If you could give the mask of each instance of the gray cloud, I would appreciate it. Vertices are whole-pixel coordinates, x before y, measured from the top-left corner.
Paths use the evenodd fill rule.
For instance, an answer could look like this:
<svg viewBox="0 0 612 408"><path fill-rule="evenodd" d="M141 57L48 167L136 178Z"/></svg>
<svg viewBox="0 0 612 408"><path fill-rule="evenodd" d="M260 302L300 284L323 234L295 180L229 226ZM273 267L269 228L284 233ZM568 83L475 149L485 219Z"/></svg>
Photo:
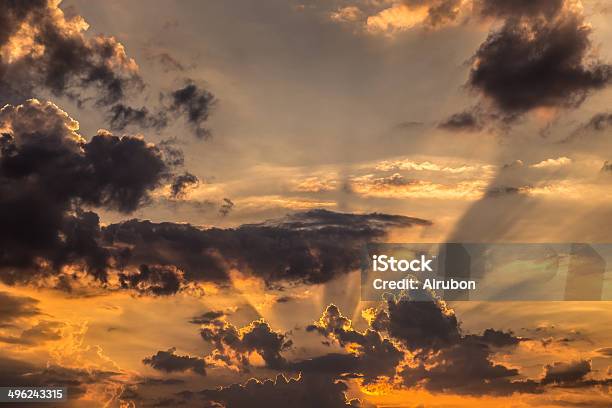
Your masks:
<svg viewBox="0 0 612 408"><path fill-rule="evenodd" d="M291 346L292 342L284 334L273 331L269 325L263 320L254 321L243 328L239 329L223 320L219 319L212 319L200 328L200 336L206 341L214 345L215 349L212 354L213 358L229 365L237 364L242 371L249 371L250 365L247 355L252 352L257 352L265 362L267 367L281 369L286 363L285 358L281 356L281 352Z"/></svg>
<svg viewBox="0 0 612 408"><path fill-rule="evenodd" d="M500 0L476 0L474 6L475 11L484 17L506 18L519 17L536 17L541 16L550 18L560 12L565 0L516 0L511 2Z"/></svg>
<svg viewBox="0 0 612 408"><path fill-rule="evenodd" d="M492 353L486 345L477 342L463 341L440 351L422 362L416 367L406 367L402 370L401 375L405 386L413 387L418 384L433 392L450 392L460 394L467 394L480 395L484 394L507 395L517 392L536 392L538 383L528 380L513 380L519 373L517 369L511 368L492 362L490 358Z"/></svg>
<svg viewBox="0 0 612 408"><path fill-rule="evenodd" d="M171 348L166 351L159 351L155 354L142 360L143 364L148 365L157 370L164 371L169 373L176 372L181 372L190 370L197 374L204 376L206 372L205 368L206 364L203 359L186 355L179 355L175 354L176 348Z"/></svg>
<svg viewBox="0 0 612 408"><path fill-rule="evenodd" d="M479 118L475 112L471 111L463 111L452 115L437 125L439 128L451 131L477 131L481 130L483 126Z"/></svg>
<svg viewBox="0 0 612 408"><path fill-rule="evenodd" d="M198 138L206 138L210 136L210 130L205 126L212 108L217 103L214 95L207 90L200 88L193 81L189 80L185 86L170 93L169 97L171 101L168 110L178 114L185 115L187 122L191 127Z"/></svg>
<svg viewBox="0 0 612 408"><path fill-rule="evenodd" d="M293 369L305 372L334 374L345 373L350 373L354 376L363 378L364 383L369 383L381 376L394 377L395 369L405 355L388 339L383 338L377 331L370 328L362 332L353 329L350 320L341 314L337 306L332 304L328 306L319 320L312 325L307 326L306 331L315 331L326 337L336 341L342 346L357 345L357 350L355 354L347 355L333 353L288 365Z"/></svg>
<svg viewBox="0 0 612 408"><path fill-rule="evenodd" d="M334 381L324 377L310 376L303 376L298 379L287 379L282 375L278 375L275 380L268 380L261 382L255 379L251 379L243 385L236 384L216 390L206 390L201 393L205 398L222 403L226 406L237 408L247 408L266 405L278 407L292 407L299 408L322 407L333 408L359 406L357 400L348 401L344 393L349 389L344 382Z"/></svg>
<svg viewBox="0 0 612 408"><path fill-rule="evenodd" d="M176 294L184 283L183 275L181 271L170 265L144 265L140 265L137 272L129 273L123 272L119 274L119 280L122 288L129 289L141 294L146 295L162 296Z"/></svg>
<svg viewBox="0 0 612 408"><path fill-rule="evenodd" d="M200 183L198 177L188 172L184 172L183 174L176 176L173 180L170 188L171 192L171 196L174 198L180 198L184 197L186 189L191 186L196 186Z"/></svg>
<svg viewBox="0 0 612 408"><path fill-rule="evenodd" d="M202 138L211 134L205 125L216 98L208 91L200 88L190 79L184 87L166 93L171 102L168 106L160 106L153 112L147 107L133 107L125 102L133 93L144 91L145 83L134 60L127 55L123 46L115 37L100 35L89 37L84 34L87 25L80 15L68 17L59 6L59 2L48 0L38 0L25 2L8 2L0 11L0 47L9 50L0 61L0 105L7 103L20 103L27 99L40 96L41 91L47 90L57 96L65 96L75 100L80 104L92 98L88 93L95 94L95 104L106 108L111 130L122 130L131 125L143 128L160 130L166 127L171 119L166 112L173 113L172 121L183 115L197 137ZM180 65L165 52L157 56L165 67L172 65L174 70L180 70Z"/></svg>
<svg viewBox="0 0 612 408"><path fill-rule="evenodd" d="M142 128L152 128L158 130L165 128L168 124L168 118L163 111L152 113L145 107L135 108L118 102L109 109L109 115L108 119L111 129L116 130L123 130L131 125L136 125Z"/></svg>
<svg viewBox="0 0 612 408"><path fill-rule="evenodd" d="M399 340L410 350L421 350L425 351L436 350L456 344L461 340L459 325L456 317L452 311L445 312L441 304L436 301L415 302L409 301L398 301L388 300L386 309L379 310L372 325L376 330L388 332L390 336Z"/></svg>
<svg viewBox="0 0 612 408"><path fill-rule="evenodd" d="M2 103L12 103L35 96L35 92L40 88L47 89L57 95L64 95L78 99L82 89L93 89L97 95L96 102L101 105L110 105L124 98L128 89L140 89L143 85L134 61L127 56L122 45L113 37L99 35L88 39L83 33L83 21L79 15L68 19L55 1L38 0L25 2L9 2L3 5L0 15L0 47L8 47L14 49L16 57L0 60L0 99ZM29 46L27 42L19 43L17 33L24 27L30 27L25 32L31 42Z"/></svg>
<svg viewBox="0 0 612 408"><path fill-rule="evenodd" d="M201 325L204 324L208 324L226 315L226 313L222 311L208 311L198 316L192 317L189 321L190 323L195 324Z"/></svg>
<svg viewBox="0 0 612 408"><path fill-rule="evenodd" d="M64 324L60 322L50 321L40 321L35 325L28 329L22 331L19 336L0 336L0 342L24 345L39 345L49 341L57 340L61 339L61 330L64 326Z"/></svg>
<svg viewBox="0 0 612 408"><path fill-rule="evenodd" d="M223 201L219 209L219 213L223 216L227 216L232 210L235 205L233 201L231 199L227 198L223 198Z"/></svg>
<svg viewBox="0 0 612 408"><path fill-rule="evenodd" d="M82 205L107 208L129 213L149 200L149 192L169 177L172 169L165 162L162 150L138 137L117 137L102 130L87 143L77 132L78 124L52 103L29 100L20 106L7 105L0 110L0 126L7 130L0 135L0 223L3 227L0 233L0 277L6 282L26 281L32 277L53 274L65 264L82 263L89 272L104 281L110 258L109 250L98 244L100 230L99 219L95 213L81 210ZM41 265L41 258L49 265Z"/></svg>
<svg viewBox="0 0 612 408"><path fill-rule="evenodd" d="M591 49L590 28L584 24L584 18L579 12L561 9L559 2L513 2L509 5L501 6L495 2L484 2L489 13L506 20L500 29L492 32L473 56L474 64L471 70L468 85L490 99L506 117L510 118L538 107L577 107L583 102L590 92L608 86L612 77L612 66L587 57ZM549 16L545 17L539 15L544 11Z"/></svg>
<svg viewBox="0 0 612 408"><path fill-rule="evenodd" d="M17 319L25 317L31 317L42 313L38 306L38 300L30 297L25 297L13 295L7 292L0 292L0 322L1 320L0 326L5 325Z"/></svg>
<svg viewBox="0 0 612 408"><path fill-rule="evenodd" d="M567 383L576 382L584 379L584 377L592 371L591 362L586 360L578 360L580 361L567 362L555 362L554 364L545 366L545 374L541 382L545 384L552 383Z"/></svg>
<svg viewBox="0 0 612 408"><path fill-rule="evenodd" d="M228 282L228 269L236 268L247 274L260 277L270 285L287 282L322 283L359 268L362 246L369 241L383 238L389 229L422 225L431 225L429 221L416 218L376 213L370 214L352 214L338 213L325 210L311 210L256 224L246 224L234 229L201 229L187 224L161 223L157 224L147 221L131 220L107 226L103 230L104 242L110 247L130 247L130 255L126 260L126 266L138 266L142 264L172 265L184 272L186 281L205 281L223 284Z"/></svg>

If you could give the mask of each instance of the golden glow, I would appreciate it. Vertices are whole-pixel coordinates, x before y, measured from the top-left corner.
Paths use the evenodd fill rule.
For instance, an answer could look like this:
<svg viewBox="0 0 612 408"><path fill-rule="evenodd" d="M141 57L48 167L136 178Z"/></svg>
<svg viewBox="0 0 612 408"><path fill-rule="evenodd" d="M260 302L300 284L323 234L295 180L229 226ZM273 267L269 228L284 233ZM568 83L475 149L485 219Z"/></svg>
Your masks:
<svg viewBox="0 0 612 408"><path fill-rule="evenodd" d="M428 16L429 8L426 6L420 6L410 7L405 4L401 3L392 7L385 9L374 15L367 18L366 25L369 32L376 33L384 33L393 32L399 30L407 30L423 23Z"/></svg>

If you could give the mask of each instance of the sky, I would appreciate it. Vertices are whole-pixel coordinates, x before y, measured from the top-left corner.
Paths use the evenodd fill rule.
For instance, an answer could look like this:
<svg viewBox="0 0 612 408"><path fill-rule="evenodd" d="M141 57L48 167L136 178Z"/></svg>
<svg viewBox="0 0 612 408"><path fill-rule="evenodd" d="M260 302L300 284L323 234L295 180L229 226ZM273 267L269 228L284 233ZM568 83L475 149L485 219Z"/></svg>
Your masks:
<svg viewBox="0 0 612 408"><path fill-rule="evenodd" d="M611 7L602 1L395 0L129 1L32 0L0 4L0 386L68 386L69 407L240 407L293 405L297 407L471 407L475 406L608 407L612 398L612 308L609 302L481 302L409 301L404 298L365 302L360 299L360 253L366 242L611 243L612 125Z"/></svg>

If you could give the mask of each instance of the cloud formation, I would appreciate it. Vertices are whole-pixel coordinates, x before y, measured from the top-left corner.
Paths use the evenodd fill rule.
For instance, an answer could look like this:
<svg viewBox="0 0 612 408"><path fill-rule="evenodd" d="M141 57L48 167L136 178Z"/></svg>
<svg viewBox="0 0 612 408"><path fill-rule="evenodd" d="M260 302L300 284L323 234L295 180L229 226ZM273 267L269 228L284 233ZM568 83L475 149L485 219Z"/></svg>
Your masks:
<svg viewBox="0 0 612 408"><path fill-rule="evenodd" d="M382 308L363 311L370 327L363 332L354 330L349 319L341 315L336 306L330 305L318 321L306 329L310 331L315 331L337 342L348 350L348 354L333 353L289 364L307 373L313 372L338 377L362 378L364 386L379 381L389 381L396 386L408 388L424 388L432 392L450 392L460 394L480 395L484 394L507 395L516 392L537 392L539 385L535 380L518 380L519 370L492 361L495 348L516 346L522 339L510 333L488 328L481 334L463 335L454 313L441 301L410 301L404 298L398 300L388 300Z"/></svg>
<svg viewBox="0 0 612 408"><path fill-rule="evenodd" d="M381 376L392 378L395 374L396 366L404 359L404 354L391 340L382 337L379 332L370 327L362 332L354 329L350 320L341 314L337 306L331 304L326 309L320 319L305 329L309 331L315 331L336 342L350 351L349 355L333 353L294 363L291 367L302 372L332 375L346 373L363 379L364 384L372 383Z"/></svg>
<svg viewBox="0 0 612 408"><path fill-rule="evenodd" d="M366 33L375 35L379 34L390 35L417 28L436 29L457 23L465 2L458 0L404 0L375 2L369 1L321 1L311 0L305 4L318 10L323 10L327 19L337 23L353 26Z"/></svg>
<svg viewBox="0 0 612 408"><path fill-rule="evenodd" d="M192 187L196 187L199 183L198 177L188 172L184 172L184 173L175 177L170 187L170 193L171 197L176 198L180 198L184 197L188 188Z"/></svg>
<svg viewBox="0 0 612 408"><path fill-rule="evenodd" d="M108 120L111 130L123 130L132 125L136 125L142 128L152 128L158 130L160 130L168 125L168 118L162 111L155 113L151 113L146 107L136 108L121 103L117 103L110 108Z"/></svg>
<svg viewBox="0 0 612 408"><path fill-rule="evenodd" d="M387 302L387 308L377 311L372 324L375 329L388 332L390 336L401 341L409 350L435 351L458 343L461 338L457 319L453 312L442 303L436 301L416 302L406 301L390 301Z"/></svg>
<svg viewBox="0 0 612 408"><path fill-rule="evenodd" d="M17 319L34 316L42 313L38 306L38 300L28 297L16 296L9 293L0 291L0 322L1 320L0 327L6 325Z"/></svg>
<svg viewBox="0 0 612 408"><path fill-rule="evenodd" d="M52 341L61 339L61 330L64 326L64 324L60 322L43 320L31 327L22 331L18 336L0 336L0 342L23 345L32 345L39 346L48 341Z"/></svg>
<svg viewBox="0 0 612 408"><path fill-rule="evenodd" d="M257 353L265 363L266 367L280 369L285 365L286 361L281 355L282 351L290 347L292 343L284 334L273 331L269 325L263 320L254 321L240 329L222 319L214 319L204 323L200 329L202 339L213 344L215 348L209 359L216 362L245 371L249 371L251 364L249 360L251 353Z"/></svg>
<svg viewBox="0 0 612 408"><path fill-rule="evenodd" d="M504 19L502 27L492 32L474 55L468 83L471 88L480 92L496 106L508 119L537 108L578 107L592 91L603 88L609 84L612 77L612 67L588 55L592 52L591 29L585 21L581 10L568 1L538 2L516 2L482 1L482 11L484 15Z"/></svg>
<svg viewBox="0 0 612 408"><path fill-rule="evenodd" d="M161 92L159 106L150 109L145 106L138 108L119 102L111 106L107 116L111 130L120 131L133 126L145 129L151 129L159 132L180 118L184 118L187 124L197 138L204 139L211 136L211 132L207 125L210 113L217 103L216 97L209 91L196 84L193 80L187 79L184 86L177 89L165 92Z"/></svg>
<svg viewBox="0 0 612 408"><path fill-rule="evenodd" d="M118 377L121 373L111 371L96 369L85 369L65 367L54 364L43 365L39 365L26 361L20 360L2 355L0 355L0 383L5 384L10 384L15 387L67 387L67 393L70 399L77 399L83 396L88 392L94 392L91 388L100 385L107 386L109 392L120 386Z"/></svg>
<svg viewBox="0 0 612 408"><path fill-rule="evenodd" d="M171 102L153 109L131 106L126 102L134 93L144 91L145 81L141 76L136 61L127 54L124 47L115 37L100 35L90 36L86 35L89 25L80 15L68 16L60 7L61 0L36 0L23 2L7 2L0 11L0 101L0 106L8 103L17 104L50 91L54 96L64 96L75 100L81 104L93 98L97 106L106 108L110 129L118 131L132 125L142 128L160 130L179 117L184 117L196 136L202 138L209 136L211 131L204 125L216 100L213 94L197 86L193 80L187 80L185 86L175 90L161 93ZM167 54L161 54L162 63L170 64L172 60Z"/></svg>
<svg viewBox="0 0 612 408"><path fill-rule="evenodd" d="M370 214L352 214L338 213L325 210L313 210L291 214L282 218L255 224L248 224L232 229L201 229L187 224L161 223L157 224L147 221L131 220L107 226L102 230L106 246L129 248L130 255L126 260L126 266L138 266L142 264L172 265L184 272L186 281L228 283L230 269L236 269L247 275L259 277L270 285L286 282L298 282L313 284L326 282L339 275L353 271L360 267L361 248L367 241L383 238L390 228L403 228L419 225L430 225L429 221L416 218L376 213Z"/></svg>
<svg viewBox="0 0 612 408"><path fill-rule="evenodd" d="M110 105L121 100L129 89L140 89L143 85L136 62L128 57L122 44L113 37L99 36L86 37L84 33L89 26L81 16L67 17L59 7L59 0L37 0L22 2L6 2L0 12L0 81L0 103L14 103L35 96L35 92L41 88L50 90L53 94L67 96L80 99L82 89L91 89L96 95L96 102L101 105Z"/></svg>
<svg viewBox="0 0 612 408"><path fill-rule="evenodd" d="M188 123L191 127L198 138L206 138L210 136L210 130L206 128L205 124L208 119L212 107L217 103L214 95L208 91L199 87L192 81L189 80L185 86L170 93L171 102L168 108L171 112L178 114L184 114Z"/></svg>
<svg viewBox="0 0 612 408"><path fill-rule="evenodd" d="M462 112L456 113L452 115L448 118L441 122L438 126L439 128L451 131L477 131L481 130L483 126L477 113L467 110Z"/></svg>
<svg viewBox="0 0 612 408"><path fill-rule="evenodd" d="M545 366L545 374L542 380L543 384L552 383L567 383L576 382L584 379L585 376L591 372L591 362L586 360L577 360L579 361L566 362L555 362L554 364Z"/></svg>
<svg viewBox="0 0 612 408"><path fill-rule="evenodd" d="M0 112L0 223L3 227L0 236L2 247L0 259L0 275L5 282L29 281L29 276L51 274L69 264L82 264L89 273L104 281L110 257L109 251L97 243L100 229L98 216L93 212L82 210L82 206L100 207L129 213L148 201L150 191L158 187L172 173L159 148L137 137L118 137L102 130L87 142L78 132L78 123L51 102L28 101L18 106L6 105Z"/></svg>
<svg viewBox="0 0 612 408"><path fill-rule="evenodd" d="M7 105L0 110L0 202L2 229L0 241L3 245L0 258L0 277L5 283L30 282L37 279L38 284L45 284L42 278L53 277L55 287L69 290L81 281L80 271L92 277L104 286L109 286L109 272L116 274L118 287L149 295L167 295L175 293L188 282L211 282L228 284L228 271L233 268L261 278L269 284L288 282L321 283L358 268L360 246L367 241L384 237L388 229L430 224L427 220L382 214L343 214L320 210L298 213L281 219L224 230L214 228L205 230L188 225L132 220L101 227L98 215L87 208L99 208L129 213L150 202L150 192L171 180L170 192L179 198L187 187L197 182L195 176L185 173L172 179L174 167L182 163L181 153L168 144L153 145L133 136L118 137L102 130L87 142L78 132L79 124L53 103L29 100L20 106ZM231 209L231 200L226 200L225 211Z"/></svg>
<svg viewBox="0 0 612 408"><path fill-rule="evenodd" d="M304 408L316 407L343 408L359 406L357 400L348 401L344 393L349 389L344 382L332 381L324 377L306 376L288 379L282 375L278 375L275 380L266 380L262 382L252 378L243 385L237 384L215 390L206 390L202 392L203 396L211 401L219 402L229 407L242 408L265 405Z"/></svg>
<svg viewBox="0 0 612 408"><path fill-rule="evenodd" d="M143 364L151 366L155 369L169 373L176 372L182 372L190 370L197 374L204 376L206 372L205 368L206 364L203 359L186 355L176 355L176 348L171 348L166 351L159 351L155 354L142 360Z"/></svg>

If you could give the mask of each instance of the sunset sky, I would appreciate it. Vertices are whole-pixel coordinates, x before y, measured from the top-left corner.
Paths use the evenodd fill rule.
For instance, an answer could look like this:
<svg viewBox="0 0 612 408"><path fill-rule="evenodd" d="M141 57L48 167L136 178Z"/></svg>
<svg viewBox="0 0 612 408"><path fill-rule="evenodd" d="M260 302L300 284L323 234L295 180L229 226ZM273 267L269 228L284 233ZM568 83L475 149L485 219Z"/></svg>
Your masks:
<svg viewBox="0 0 612 408"><path fill-rule="evenodd" d="M600 0L296 0L164 1L0 0L0 386L67 386L69 399L62 407L532 407L610 407L612 403L612 302L412 302L403 298L360 301L360 253L367 242L612 243L612 5Z"/></svg>

